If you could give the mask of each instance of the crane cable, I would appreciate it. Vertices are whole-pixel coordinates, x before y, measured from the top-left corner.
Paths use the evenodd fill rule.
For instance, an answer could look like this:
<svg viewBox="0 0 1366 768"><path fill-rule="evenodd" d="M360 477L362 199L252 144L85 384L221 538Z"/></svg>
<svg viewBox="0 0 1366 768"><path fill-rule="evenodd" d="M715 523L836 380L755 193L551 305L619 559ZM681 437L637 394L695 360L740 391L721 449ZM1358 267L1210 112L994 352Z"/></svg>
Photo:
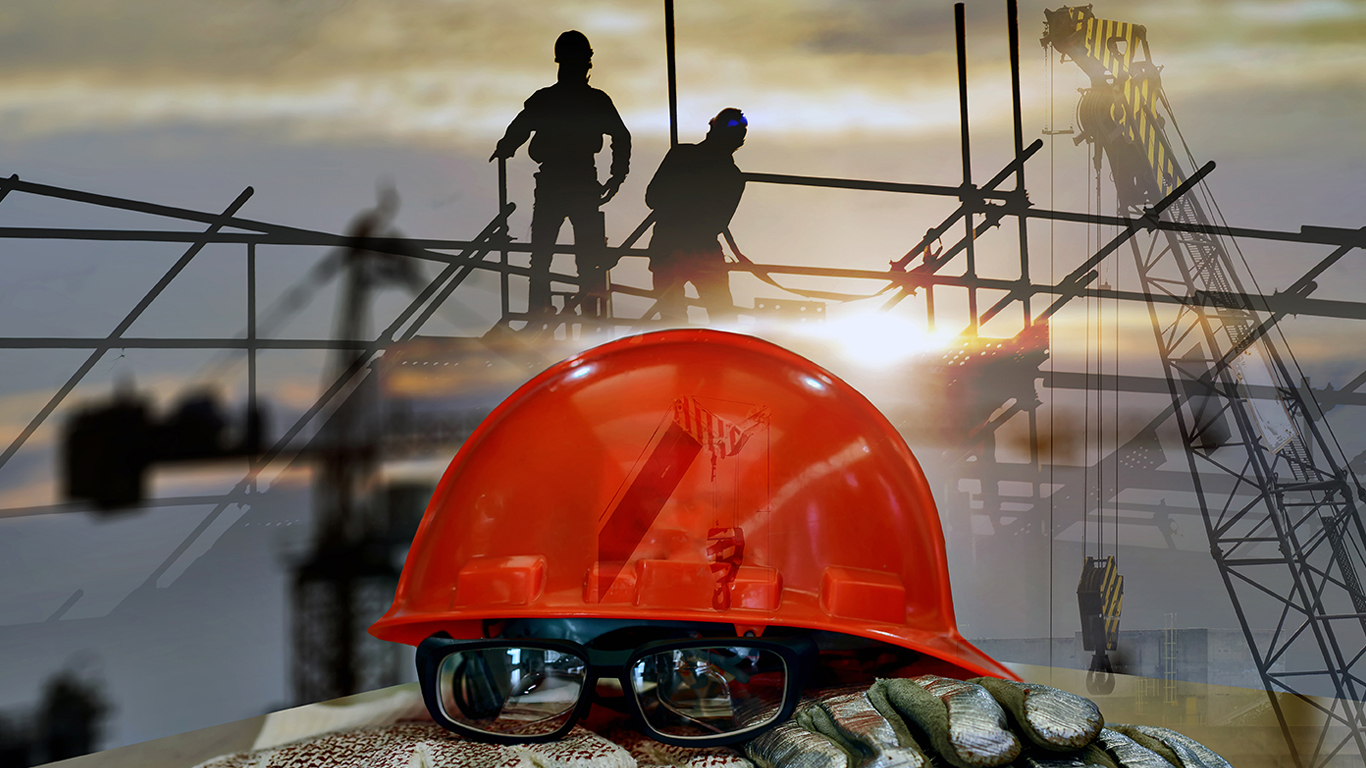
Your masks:
<svg viewBox="0 0 1366 768"><path fill-rule="evenodd" d="M1112 550L1117 563L1119 544L1120 520L1119 494L1121 488L1119 475L1121 466L1119 405L1120 401L1120 367L1121 345L1120 341L1121 319L1121 306L1119 294L1122 288L1122 270L1120 261L1115 261L1114 280L1115 295L1112 299L1113 315L1113 358L1112 425L1113 457L1112 480L1114 491L1113 505L1114 523L1114 530L1112 542Z"/></svg>
<svg viewBox="0 0 1366 768"><path fill-rule="evenodd" d="M1091 351L1091 326L1090 319L1091 297L1088 293L1085 300L1084 338L1083 403L1082 486L1080 496L1081 512L1083 523L1083 555L1090 545L1089 516L1089 502L1091 473L1090 450L1090 411L1091 367L1090 363ZM1087 193L1085 197L1088 220L1092 214L1092 201L1090 193L1092 179L1095 172L1091 158L1094 141L1088 143L1083 160L1086 171ZM1091 253L1093 226L1089 224L1085 227L1085 253Z"/></svg>
<svg viewBox="0 0 1366 768"><path fill-rule="evenodd" d="M1049 389L1049 533L1048 537L1049 551L1049 668L1054 666L1053 655L1054 575L1054 540L1056 533L1054 496L1056 452L1056 397L1054 388ZM1056 96L1054 79L1053 50L1051 44L1044 46L1044 54L1049 80L1049 118L1048 123L1050 172L1049 177L1049 208L1056 208L1054 179L1055 175L1055 116L1054 112ZM1055 220L1049 219L1049 282L1055 284ZM1055 354L1049 354L1050 381L1055 371ZM1048 329L1048 349L1053 350L1053 328L1050 322Z"/></svg>

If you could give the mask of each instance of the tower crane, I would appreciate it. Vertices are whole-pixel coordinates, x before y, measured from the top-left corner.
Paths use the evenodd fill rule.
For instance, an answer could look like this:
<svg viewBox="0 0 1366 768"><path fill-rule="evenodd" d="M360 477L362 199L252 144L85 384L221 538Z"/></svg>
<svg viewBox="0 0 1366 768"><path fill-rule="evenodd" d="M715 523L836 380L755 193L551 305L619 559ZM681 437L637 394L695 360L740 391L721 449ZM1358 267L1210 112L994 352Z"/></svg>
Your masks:
<svg viewBox="0 0 1366 768"><path fill-rule="evenodd" d="M1145 249L1136 237L1129 241L1147 304L1179 431L1213 556L1296 764L1318 768L1350 745L1366 755L1366 718L1361 701L1366 695L1366 597L1361 582L1366 531L1360 515L1365 493L1275 325L1286 314L1252 303L1235 260L1210 220L1210 209L1196 195L1185 195L1167 210L1168 218L1198 231L1156 231ZM1077 106L1082 140L1092 144L1096 172L1108 158L1122 215L1136 216L1188 178L1166 129L1177 125L1161 84L1161 68L1152 63L1145 26L1097 18L1089 5L1047 11L1043 44L1076 63L1091 79ZM1296 737L1276 694L1294 694L1321 711L1324 721L1318 734ZM1314 278L1351 249L1339 247L1289 289L1299 296L1314 290ZM1211 490L1201 479L1213 472L1234 480L1228 493ZM1335 696L1328 704L1307 697L1325 692ZM1273 632L1253 633L1269 616Z"/></svg>

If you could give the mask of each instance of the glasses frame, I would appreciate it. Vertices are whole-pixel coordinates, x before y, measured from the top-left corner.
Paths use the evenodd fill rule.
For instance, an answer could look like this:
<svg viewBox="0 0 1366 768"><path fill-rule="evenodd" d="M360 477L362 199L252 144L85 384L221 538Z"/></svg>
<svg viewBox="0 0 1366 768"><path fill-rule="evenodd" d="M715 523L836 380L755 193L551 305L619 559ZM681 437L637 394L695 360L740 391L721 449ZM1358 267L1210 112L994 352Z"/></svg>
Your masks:
<svg viewBox="0 0 1366 768"><path fill-rule="evenodd" d="M433 719L446 729L475 741L502 744L525 744L552 741L563 737L587 714L596 697L595 688L601 679L616 679L622 687L628 713L638 730L654 740L674 746L699 747L726 745L749 740L790 718L798 703L817 650L814 642L805 638L781 638L721 637L652 641L628 650L605 650L588 647L568 640L502 639L460 640L433 634L417 646L416 663L424 701ZM664 734L652 727L646 718L630 678L631 669L646 656L667 651L710 647L740 647L773 652L782 659L786 671L784 697L778 714L765 724L733 733L694 737L681 737ZM587 670L580 694L564 724L553 732L526 736L493 733L477 729L452 720L444 712L438 687L439 669L444 659L458 652L482 650L493 648L522 648L548 650L571 654L585 662Z"/></svg>

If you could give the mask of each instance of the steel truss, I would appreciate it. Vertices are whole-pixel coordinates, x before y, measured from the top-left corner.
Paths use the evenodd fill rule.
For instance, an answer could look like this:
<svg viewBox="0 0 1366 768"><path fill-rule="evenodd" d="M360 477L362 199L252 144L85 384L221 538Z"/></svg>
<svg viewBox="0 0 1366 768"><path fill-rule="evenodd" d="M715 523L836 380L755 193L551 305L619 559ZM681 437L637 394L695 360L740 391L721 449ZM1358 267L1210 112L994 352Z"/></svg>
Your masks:
<svg viewBox="0 0 1366 768"><path fill-rule="evenodd" d="M1349 744L1366 755L1366 713L1361 702L1366 692L1362 660L1366 653L1366 598L1359 578L1366 535L1358 506L1366 491L1353 473L1297 367L1266 332L1278 318L1275 312L1262 321L1256 304L1241 296L1244 287L1221 241L1211 233L1165 233L1154 237L1146 251L1135 240L1131 249L1146 294L1174 297L1209 296L1211 301L1180 303L1148 302L1149 312L1211 548L1266 689L1303 696L1330 686L1335 698L1326 705L1304 698L1325 716L1325 727L1309 736L1293 731L1276 697L1270 697L1286 740L1313 766L1324 765ZM1250 606L1263 610L1271 603L1279 615L1273 634L1259 640L1248 617ZM1188 224L1206 220L1197 200L1186 198L1174 207L1173 218ZM1265 380L1275 389L1271 396L1249 392L1249 384ZM1210 474L1227 478L1224 491L1209 487Z"/></svg>

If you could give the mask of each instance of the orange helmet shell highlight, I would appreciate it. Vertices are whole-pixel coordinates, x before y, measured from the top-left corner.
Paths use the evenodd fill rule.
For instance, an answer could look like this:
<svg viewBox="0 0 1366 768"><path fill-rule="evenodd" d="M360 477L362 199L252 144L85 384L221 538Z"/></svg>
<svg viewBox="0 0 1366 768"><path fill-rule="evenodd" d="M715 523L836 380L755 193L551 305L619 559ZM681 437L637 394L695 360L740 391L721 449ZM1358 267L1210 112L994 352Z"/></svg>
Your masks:
<svg viewBox="0 0 1366 768"><path fill-rule="evenodd" d="M707 330L671 330L616 340L553 366L520 388L489 415L457 453L436 490L410 549L393 605L369 630L375 637L414 645L440 630L459 638L481 637L483 619L581 617L734 623L739 630L780 626L828 630L896 644L933 656L963 675L1015 676L963 639L956 628L942 534L936 508L922 470L899 434L878 410L848 384L806 359L758 338Z"/></svg>

